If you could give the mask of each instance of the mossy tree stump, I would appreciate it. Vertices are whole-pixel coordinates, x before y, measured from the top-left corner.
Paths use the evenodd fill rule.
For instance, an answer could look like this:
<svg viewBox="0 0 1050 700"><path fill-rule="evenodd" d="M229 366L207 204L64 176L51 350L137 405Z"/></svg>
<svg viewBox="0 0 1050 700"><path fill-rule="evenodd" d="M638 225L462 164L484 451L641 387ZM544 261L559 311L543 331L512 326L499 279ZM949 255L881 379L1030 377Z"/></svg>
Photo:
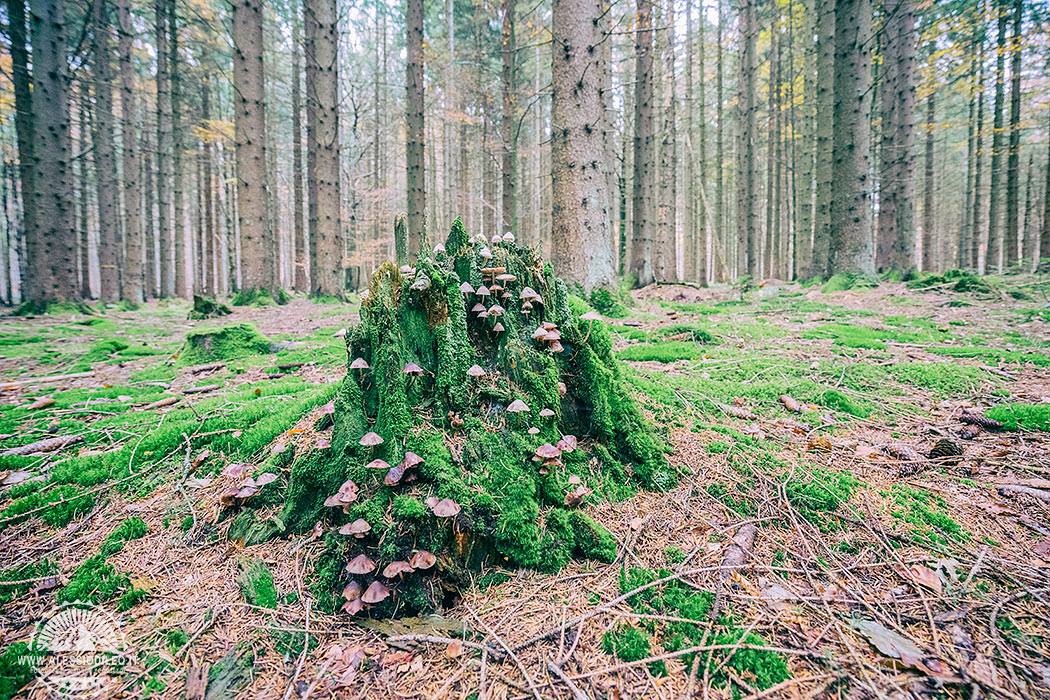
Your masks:
<svg viewBox="0 0 1050 700"><path fill-rule="evenodd" d="M436 608L483 567L497 565L556 570L574 556L611 561L615 556L615 539L583 511L588 499L629 494L632 484L660 488L674 482L661 446L626 389L603 325L532 252L509 241L470 240L457 219L445 244L418 260L415 268L387 263L376 271L361 309L361 321L347 333L348 371L335 399L331 448L303 454L293 463L281 519L288 531L324 533L326 548L317 565L314 590L323 605L378 616L409 614Z"/></svg>

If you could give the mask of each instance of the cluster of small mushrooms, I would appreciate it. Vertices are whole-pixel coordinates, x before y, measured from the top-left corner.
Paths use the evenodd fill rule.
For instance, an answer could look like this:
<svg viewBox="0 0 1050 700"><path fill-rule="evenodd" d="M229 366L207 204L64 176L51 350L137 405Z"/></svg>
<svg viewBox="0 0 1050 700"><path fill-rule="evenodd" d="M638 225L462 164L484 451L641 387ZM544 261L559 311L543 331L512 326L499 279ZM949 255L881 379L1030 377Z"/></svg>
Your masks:
<svg viewBox="0 0 1050 700"><path fill-rule="evenodd" d="M224 506L237 506L242 505L259 493L261 489L277 479L277 473L267 472L253 478L249 476L240 481L235 485L223 491L220 495L220 503ZM244 476L251 469L251 465L239 463L231 463L223 471L223 476L239 479Z"/></svg>

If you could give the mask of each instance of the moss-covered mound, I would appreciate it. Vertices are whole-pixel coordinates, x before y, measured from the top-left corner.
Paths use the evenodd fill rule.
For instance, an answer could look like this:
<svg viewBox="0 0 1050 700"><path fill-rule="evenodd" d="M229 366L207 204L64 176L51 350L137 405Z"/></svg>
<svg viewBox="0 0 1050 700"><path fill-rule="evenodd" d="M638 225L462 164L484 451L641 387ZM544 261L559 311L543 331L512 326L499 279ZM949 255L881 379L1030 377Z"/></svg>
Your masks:
<svg viewBox="0 0 1050 700"><path fill-rule="evenodd" d="M241 323L219 327L192 331L187 334L185 344L179 356L181 363L189 365L241 358L248 356L270 352L270 342L251 324Z"/></svg>
<svg viewBox="0 0 1050 700"><path fill-rule="evenodd" d="M193 295L193 306L188 316L190 320L202 320L211 318L215 318L231 314L232 312L228 306L209 297Z"/></svg>
<svg viewBox="0 0 1050 700"><path fill-rule="evenodd" d="M299 456L292 467L281 520L288 531L324 533L326 548L318 563L313 590L323 605L376 616L411 614L436 608L484 566L500 565L556 570L574 556L612 561L616 551L614 538L583 511L593 498L625 497L635 485L660 488L674 483L660 442L629 395L603 324L532 252L509 241L470 240L457 219L445 245L419 259L415 268L384 265L376 272L361 308L361 321L347 333L349 369L334 402L332 446Z"/></svg>

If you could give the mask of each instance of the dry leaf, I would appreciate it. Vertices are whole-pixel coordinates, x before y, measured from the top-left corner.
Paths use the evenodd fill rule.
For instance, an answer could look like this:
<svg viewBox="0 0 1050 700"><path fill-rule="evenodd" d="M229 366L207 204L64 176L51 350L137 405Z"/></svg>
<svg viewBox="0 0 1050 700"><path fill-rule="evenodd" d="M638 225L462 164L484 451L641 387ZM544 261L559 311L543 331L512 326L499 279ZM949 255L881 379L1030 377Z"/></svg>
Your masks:
<svg viewBox="0 0 1050 700"><path fill-rule="evenodd" d="M459 640L454 640L446 646L445 655L448 658L456 658L462 655L464 650L462 642Z"/></svg>
<svg viewBox="0 0 1050 700"><path fill-rule="evenodd" d="M943 586L939 575L933 570L927 567L917 564L902 566L900 572L905 578L916 584L920 585L933 591L938 594L943 593Z"/></svg>

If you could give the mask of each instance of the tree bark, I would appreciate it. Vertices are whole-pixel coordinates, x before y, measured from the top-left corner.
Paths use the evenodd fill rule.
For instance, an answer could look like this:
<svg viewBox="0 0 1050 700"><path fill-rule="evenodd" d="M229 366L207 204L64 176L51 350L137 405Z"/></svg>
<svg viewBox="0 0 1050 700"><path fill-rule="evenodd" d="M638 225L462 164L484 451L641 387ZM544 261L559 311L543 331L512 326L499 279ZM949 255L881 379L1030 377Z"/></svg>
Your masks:
<svg viewBox="0 0 1050 700"><path fill-rule="evenodd" d="M1025 41L1022 35L1023 8L1022 0L1013 0L1013 30L1010 48L1011 56L1010 74L1011 80L1010 110L1008 144L1005 228L1003 238L1003 249L1004 266L1009 268L1020 259L1019 214L1020 177L1021 97L1021 71L1023 46Z"/></svg>
<svg viewBox="0 0 1050 700"><path fill-rule="evenodd" d="M18 168L21 197L22 235L29 261L39 260L43 245L37 225L34 176L36 168L34 149L33 103L27 44L26 15L25 0L6 0L8 16L8 31L12 63L12 77L15 105L15 123L18 151ZM24 297L39 298L36 284L43 281L26 274L24 278L25 285L21 290ZM23 267L27 265L27 260L22 260Z"/></svg>
<svg viewBox="0 0 1050 700"><path fill-rule="evenodd" d="M407 35L406 88L406 122L407 126L406 147L407 221L408 233L408 256L413 259L426 245L426 207L425 138L423 54L424 32L423 0L407 0L406 29Z"/></svg>
<svg viewBox="0 0 1050 700"><path fill-rule="evenodd" d="M923 239L922 244L922 268L925 272L934 270L936 265L936 244L937 238L935 228L936 215L935 200L935 160L934 162L936 102L935 92L931 90L927 98L926 105L924 171Z"/></svg>
<svg viewBox="0 0 1050 700"><path fill-rule="evenodd" d="M172 142L170 71L169 62L170 58L167 3L171 0L155 0L155 34L157 70L156 75L156 119L157 133L156 156L156 190L158 213L159 296L164 297L172 296L175 291L173 237L173 201L171 192L173 147Z"/></svg>
<svg viewBox="0 0 1050 700"><path fill-rule="evenodd" d="M987 254L987 241L984 237L982 214L984 210L982 203L982 172L984 156L983 149L983 144L985 117L985 87L984 46L982 38L977 48L979 71L977 86L977 119L975 127L975 141L974 150L975 156L972 213L971 259L973 267L981 274L985 269Z"/></svg>
<svg viewBox="0 0 1050 700"><path fill-rule="evenodd" d="M677 211L677 154L676 107L677 103L674 49L675 41L673 4L673 0L666 4L666 16L660 18L665 38L662 48L666 80L661 81L661 94L666 90L666 95L661 95L662 120L660 146L660 170L658 200L659 214L659 242L655 249L654 270L657 280L668 281L678 280Z"/></svg>
<svg viewBox="0 0 1050 700"><path fill-rule="evenodd" d="M117 172L115 150L113 139L112 71L110 62L111 34L108 3L104 0L92 0L93 73L95 96L95 108L93 138L99 238L98 248L100 279L100 299L104 302L115 302L120 296L120 276L119 204L116 178Z"/></svg>
<svg viewBox="0 0 1050 700"><path fill-rule="evenodd" d="M335 0L308 0L305 4L305 29L311 49L307 55L307 98L311 105L308 116L312 123L309 146L313 166L309 173L311 191L315 192L315 203L311 215L313 221L310 231L316 241L312 243L311 284L313 293L318 295L341 296L344 292L343 249L340 196L338 88L338 17Z"/></svg>
<svg viewBox="0 0 1050 700"><path fill-rule="evenodd" d="M310 291L308 274L307 249L303 204L304 200L303 190L302 117L301 76L302 72L301 12L297 0L293 0L291 8L292 16L292 82L291 89L292 111L292 140L293 162L292 172L293 192L291 217L293 225L294 249L294 275L293 288L301 293Z"/></svg>
<svg viewBox="0 0 1050 700"><path fill-rule="evenodd" d="M552 7L552 183L552 259L561 275L581 285L587 293L596 288L609 288L615 284L611 238L608 228L610 203L605 158L606 151L605 130L599 127L605 120L600 77L609 68L601 64L600 43L608 39L605 16L601 0L554 0Z"/></svg>
<svg viewBox="0 0 1050 700"><path fill-rule="evenodd" d="M1003 142L1003 123L1004 117L1006 32L1008 18L1001 0L994 0L998 29L996 47L996 63L992 137L992 149L990 169L988 241L985 267L978 270L982 275L990 267L1001 273L1003 266L1003 257L1002 232L1000 228L1001 215L1000 197Z"/></svg>
<svg viewBox="0 0 1050 700"><path fill-rule="evenodd" d="M267 238L265 115L265 80L263 68L263 9L259 0L233 0L233 62L235 105L235 135L238 218L240 234L241 290L274 290L275 282L272 276L271 251Z"/></svg>
<svg viewBox="0 0 1050 700"><path fill-rule="evenodd" d="M191 298L191 292L187 267L192 257L187 250L186 241L184 177L183 166L184 132L182 121L182 87L178 25L175 0L167 0L167 29L169 33L168 46L169 56L167 65L170 77L171 107L172 234L173 240L173 294L183 298Z"/></svg>
<svg viewBox="0 0 1050 700"><path fill-rule="evenodd" d="M655 279L653 264L654 224L652 208L655 186L655 145L653 102L654 98L652 0L638 0L635 47L636 66L635 74L633 160L632 226L630 270L637 285L642 286L652 283Z"/></svg>
<svg viewBox="0 0 1050 700"><path fill-rule="evenodd" d="M502 0L501 53L501 89L502 105L501 124L502 150L501 168L502 180L501 204L502 218L502 231L519 232L518 221L518 129L516 35L517 0Z"/></svg>
<svg viewBox="0 0 1050 700"><path fill-rule="evenodd" d="M118 0L119 39L118 39L122 128L122 143L124 215L123 298L134 304L141 304L145 299L143 267L143 229L141 211L140 163L136 131L137 111L137 101L135 93L135 75L133 61L133 47L134 37L129 5L130 0Z"/></svg>
<svg viewBox="0 0 1050 700"><path fill-rule="evenodd" d="M870 130L871 90L871 35L872 13L870 0L839 0L836 4L835 35L834 123L832 183L831 231L832 271L869 275L875 272L874 251L871 238Z"/></svg>
<svg viewBox="0 0 1050 700"><path fill-rule="evenodd" d="M815 110L815 197L812 250L802 276L806 278L823 277L829 274L830 269L832 228L832 206L834 190L834 132L836 99L835 70L836 5L834 0L815 0L816 47Z"/></svg>
<svg viewBox="0 0 1050 700"><path fill-rule="evenodd" d="M739 90L739 105L740 115L737 178L737 255L738 275L748 274L754 281L761 277L760 261L758 248L757 213L758 197L756 183L756 140L757 136L755 87L757 70L756 48L757 32L755 0L741 0L741 48Z"/></svg>

